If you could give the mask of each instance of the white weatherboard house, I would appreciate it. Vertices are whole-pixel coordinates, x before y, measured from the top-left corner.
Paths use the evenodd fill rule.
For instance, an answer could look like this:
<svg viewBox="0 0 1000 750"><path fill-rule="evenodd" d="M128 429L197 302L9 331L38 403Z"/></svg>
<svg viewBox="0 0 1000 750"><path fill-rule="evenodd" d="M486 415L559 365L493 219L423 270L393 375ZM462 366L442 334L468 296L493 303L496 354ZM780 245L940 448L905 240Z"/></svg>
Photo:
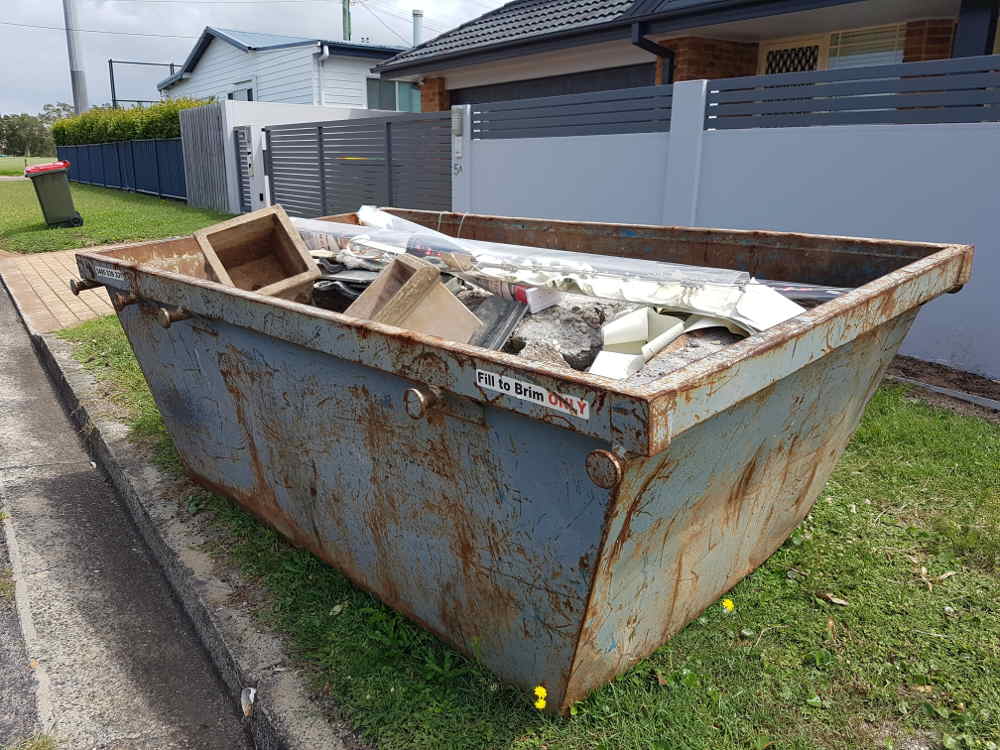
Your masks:
<svg viewBox="0 0 1000 750"><path fill-rule="evenodd" d="M189 97L255 101L405 111L420 111L420 95L414 84L379 79L371 70L373 66L399 53L403 48L206 27L181 69L157 85L164 98Z"/></svg>

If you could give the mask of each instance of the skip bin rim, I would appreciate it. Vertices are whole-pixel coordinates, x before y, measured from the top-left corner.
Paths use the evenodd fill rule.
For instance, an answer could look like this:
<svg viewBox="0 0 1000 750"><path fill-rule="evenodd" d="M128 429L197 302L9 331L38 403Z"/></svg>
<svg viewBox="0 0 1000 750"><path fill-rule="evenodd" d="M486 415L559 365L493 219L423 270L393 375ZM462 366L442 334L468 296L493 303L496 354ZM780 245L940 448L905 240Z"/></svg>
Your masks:
<svg viewBox="0 0 1000 750"><path fill-rule="evenodd" d="M136 294L139 298L184 308L195 316L218 319L500 408L608 441L619 454L652 456L667 448L672 438L720 410L743 400L872 329L944 293L961 287L969 278L973 249L970 245L876 240L796 233L613 224L617 227L679 231L738 237L750 242L765 240L787 247L794 241L861 242L875 249L892 246L930 253L766 331L747 338L640 388L586 373L570 373L512 355L364 320L118 258L112 254L133 247L169 242L164 240L116 245L75 254L83 278ZM583 420L477 387L474 374L479 367L514 378L522 377L551 391L580 397L600 407L600 417ZM420 356L441 359L445 354L462 377L451 378L447 366L439 371L410 368ZM274 326L268 311L278 307L291 316L287 325ZM317 321L336 324L325 341ZM491 219L534 222L538 219L481 215ZM226 306L229 297L252 303L249 307ZM610 226L599 222L556 222L552 224ZM712 411L698 410L711 397ZM227 309L241 314L227 317Z"/></svg>

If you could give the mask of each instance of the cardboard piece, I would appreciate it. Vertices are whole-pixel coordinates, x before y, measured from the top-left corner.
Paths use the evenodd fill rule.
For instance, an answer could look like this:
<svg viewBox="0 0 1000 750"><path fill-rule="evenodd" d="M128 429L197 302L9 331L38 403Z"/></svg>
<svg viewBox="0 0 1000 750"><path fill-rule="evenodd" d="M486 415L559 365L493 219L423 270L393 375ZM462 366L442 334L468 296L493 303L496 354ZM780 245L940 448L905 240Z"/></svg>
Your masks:
<svg viewBox="0 0 1000 750"><path fill-rule="evenodd" d="M313 282L319 278L320 271L295 228L281 206L270 206L197 231L193 235L206 259L213 281L266 295L301 301L309 301Z"/></svg>
<svg viewBox="0 0 1000 750"><path fill-rule="evenodd" d="M438 269L414 256L401 255L396 257L346 310L344 314L433 335L449 340L467 343L482 325L481 321L441 283Z"/></svg>

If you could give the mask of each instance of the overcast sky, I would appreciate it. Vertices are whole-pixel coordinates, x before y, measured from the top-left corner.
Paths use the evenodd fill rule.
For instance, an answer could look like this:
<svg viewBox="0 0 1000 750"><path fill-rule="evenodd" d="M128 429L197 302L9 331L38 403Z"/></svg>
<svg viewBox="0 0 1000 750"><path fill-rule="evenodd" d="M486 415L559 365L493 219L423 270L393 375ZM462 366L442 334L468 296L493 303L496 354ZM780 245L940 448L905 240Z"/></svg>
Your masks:
<svg viewBox="0 0 1000 750"><path fill-rule="evenodd" d="M205 26L333 39L341 39L341 0L75 0L80 28L88 31L80 35L89 98L92 105L111 101L107 59L182 63ZM0 0L0 113L21 112L37 113L45 103L72 102L71 95L61 0ZM503 0L352 0L352 41L368 38L373 44L408 45L411 38L411 12L414 7L424 10L424 40L502 4ZM155 83L169 73L168 69L116 66L116 86L119 98L157 99Z"/></svg>

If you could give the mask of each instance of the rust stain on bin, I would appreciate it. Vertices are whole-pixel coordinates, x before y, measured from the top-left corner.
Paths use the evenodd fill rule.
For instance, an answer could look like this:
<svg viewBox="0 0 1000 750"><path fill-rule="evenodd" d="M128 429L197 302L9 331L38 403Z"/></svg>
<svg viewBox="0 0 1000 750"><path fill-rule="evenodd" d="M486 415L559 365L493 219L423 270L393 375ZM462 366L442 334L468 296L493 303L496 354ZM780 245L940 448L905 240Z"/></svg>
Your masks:
<svg viewBox="0 0 1000 750"><path fill-rule="evenodd" d="M524 689L543 682L558 712L642 659L767 558L808 513L921 304L968 281L973 250L969 247L760 232L617 225L391 210L466 237L745 269L766 278L856 287L854 291L640 388L524 361L515 356L446 341L220 285L209 280L188 239L176 239L78 253L80 275L140 300L117 311L186 468L198 482L233 499L405 615ZM513 377L591 402L590 420L578 419L477 387L477 368ZM434 395L418 419L406 414L402 395L412 387ZM150 316L159 307L183 308L191 317L161 330Z"/></svg>

